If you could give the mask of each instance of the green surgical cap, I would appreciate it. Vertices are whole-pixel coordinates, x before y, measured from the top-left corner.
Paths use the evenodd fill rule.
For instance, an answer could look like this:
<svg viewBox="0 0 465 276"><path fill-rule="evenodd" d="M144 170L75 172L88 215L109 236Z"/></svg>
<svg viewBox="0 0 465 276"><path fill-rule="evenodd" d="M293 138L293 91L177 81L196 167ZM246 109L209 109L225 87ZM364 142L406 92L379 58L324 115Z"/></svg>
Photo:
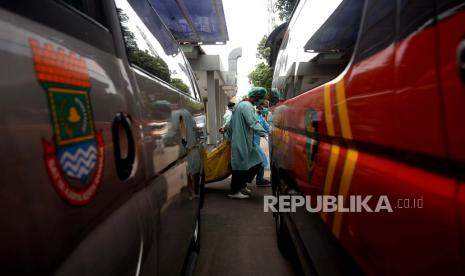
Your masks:
<svg viewBox="0 0 465 276"><path fill-rule="evenodd" d="M248 96L251 97L259 97L264 98L267 92L267 90L265 88L261 87L252 87L250 91L248 92Z"/></svg>

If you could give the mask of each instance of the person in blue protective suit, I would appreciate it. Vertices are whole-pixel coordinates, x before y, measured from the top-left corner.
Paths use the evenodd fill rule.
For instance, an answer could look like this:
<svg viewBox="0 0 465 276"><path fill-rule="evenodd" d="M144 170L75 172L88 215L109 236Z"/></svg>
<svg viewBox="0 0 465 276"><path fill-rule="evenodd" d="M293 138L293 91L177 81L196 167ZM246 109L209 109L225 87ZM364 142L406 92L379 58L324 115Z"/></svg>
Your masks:
<svg viewBox="0 0 465 276"><path fill-rule="evenodd" d="M260 167L257 173L256 180L256 186L259 187L265 187L272 186L269 184L271 184L269 180L264 179L264 172L266 168L269 168L269 165L267 157L265 153L261 147L260 142L261 138L258 134L254 134L254 142L259 152L262 159L262 162ZM271 129L269 125L266 121L264 117L266 116L267 108L263 105L261 105L257 107L257 109L256 118L259 123L265 130L269 135Z"/></svg>
<svg viewBox="0 0 465 276"><path fill-rule="evenodd" d="M232 175L230 193L228 196L231 198L242 199L249 197L250 190L247 189L247 182L250 183L254 178L260 168L262 161L259 151L253 140L255 134L263 137L268 133L258 121L256 116L255 107L260 105L264 98L266 93L266 89L261 87L253 87L249 92L247 98L237 104L233 111L229 124L225 127L231 140L231 159Z"/></svg>

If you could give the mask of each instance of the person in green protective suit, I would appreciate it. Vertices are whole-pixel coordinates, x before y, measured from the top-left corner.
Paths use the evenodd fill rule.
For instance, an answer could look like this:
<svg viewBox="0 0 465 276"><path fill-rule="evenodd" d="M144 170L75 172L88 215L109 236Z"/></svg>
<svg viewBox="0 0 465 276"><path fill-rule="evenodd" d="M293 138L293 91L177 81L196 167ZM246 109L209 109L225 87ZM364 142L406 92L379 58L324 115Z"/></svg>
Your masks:
<svg viewBox="0 0 465 276"><path fill-rule="evenodd" d="M260 105L266 94L266 89L261 87L254 87L248 92L248 97L236 105L233 111L230 123L225 127L231 140L231 160L232 174L231 187L229 197L240 199L248 198L250 192L247 188L247 182L251 182L257 173L262 163L262 159L256 145L253 143L254 135L265 136L267 132L258 122L255 113L255 106Z"/></svg>
<svg viewBox="0 0 465 276"><path fill-rule="evenodd" d="M223 125L219 130L220 133L224 135L224 140L228 142L230 141L230 139L226 131L225 130L225 126L229 124L230 119L231 121L232 113L233 108L234 110L235 103L233 102L229 102L227 106L228 107L223 117Z"/></svg>

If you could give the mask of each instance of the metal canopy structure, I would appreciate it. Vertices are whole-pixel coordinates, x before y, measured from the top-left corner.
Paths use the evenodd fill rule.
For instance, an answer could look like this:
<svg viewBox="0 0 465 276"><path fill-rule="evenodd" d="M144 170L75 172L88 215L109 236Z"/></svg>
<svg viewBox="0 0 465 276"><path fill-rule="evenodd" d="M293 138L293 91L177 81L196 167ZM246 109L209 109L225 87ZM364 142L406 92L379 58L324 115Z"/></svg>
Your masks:
<svg viewBox="0 0 465 276"><path fill-rule="evenodd" d="M224 44L229 39L228 36L222 0L148 0L163 20L177 41L182 44Z"/></svg>

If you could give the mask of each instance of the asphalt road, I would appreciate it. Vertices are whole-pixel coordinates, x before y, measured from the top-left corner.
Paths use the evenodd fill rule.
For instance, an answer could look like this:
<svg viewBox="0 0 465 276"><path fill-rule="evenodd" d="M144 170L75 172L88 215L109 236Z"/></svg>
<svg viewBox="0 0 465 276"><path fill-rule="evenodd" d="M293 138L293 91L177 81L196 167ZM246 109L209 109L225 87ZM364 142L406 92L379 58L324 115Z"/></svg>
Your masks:
<svg viewBox="0 0 465 276"><path fill-rule="evenodd" d="M297 275L291 264L283 257L277 248L273 217L271 213L263 213L263 195L271 193L271 188L259 188L251 186L253 190L252 195L249 199L241 200L226 198L229 188L230 178L220 182L207 184L205 197L205 205L202 211L201 232L201 249L194 275L198 276L211 275L250 275L257 276L264 275L268 276L279 275Z"/></svg>

